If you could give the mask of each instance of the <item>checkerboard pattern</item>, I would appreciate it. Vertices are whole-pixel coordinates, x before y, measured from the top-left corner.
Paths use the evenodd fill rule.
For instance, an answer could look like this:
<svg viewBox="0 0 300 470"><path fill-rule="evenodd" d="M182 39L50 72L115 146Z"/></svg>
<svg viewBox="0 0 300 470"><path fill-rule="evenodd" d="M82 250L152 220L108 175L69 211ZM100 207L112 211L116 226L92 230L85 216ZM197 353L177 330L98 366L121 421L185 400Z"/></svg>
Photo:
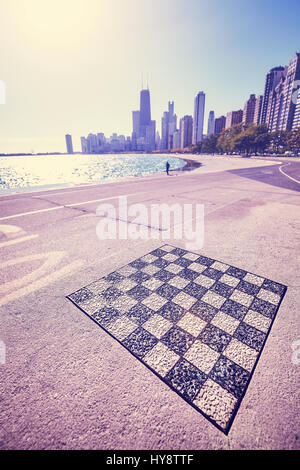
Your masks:
<svg viewBox="0 0 300 470"><path fill-rule="evenodd" d="M249 382L280 304L286 291L286 286L210 258L168 245L165 245L67 296L70 300L116 339L189 403L224 432L228 432Z"/></svg>

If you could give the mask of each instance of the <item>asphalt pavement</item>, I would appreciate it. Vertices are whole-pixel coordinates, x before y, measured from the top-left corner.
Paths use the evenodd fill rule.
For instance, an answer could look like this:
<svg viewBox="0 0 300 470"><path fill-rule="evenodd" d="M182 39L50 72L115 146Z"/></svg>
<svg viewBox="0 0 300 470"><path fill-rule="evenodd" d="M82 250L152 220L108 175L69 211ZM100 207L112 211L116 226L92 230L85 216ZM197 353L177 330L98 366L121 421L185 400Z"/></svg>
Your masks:
<svg viewBox="0 0 300 470"><path fill-rule="evenodd" d="M225 157L191 156L203 165L192 172L174 172L129 179L115 183L20 193L0 196L1 306L0 340L5 346L5 357L0 364L0 422L0 448L7 449L299 449L299 367L294 349L300 338L299 319L300 298L299 291L299 215L300 163L285 158L279 161ZM288 287L287 291L254 374L228 436L222 433L176 394L70 302L66 296L166 242L184 248L188 239L99 239L96 232L97 224L104 218L96 215L97 207L108 204L115 209L115 218L125 224L119 205L119 196L127 197L128 206L139 203L150 210L153 204L204 204L204 245L196 252L281 283ZM159 237L163 236L164 220L159 227L154 227ZM126 226L135 223L133 214L128 214Z"/></svg>

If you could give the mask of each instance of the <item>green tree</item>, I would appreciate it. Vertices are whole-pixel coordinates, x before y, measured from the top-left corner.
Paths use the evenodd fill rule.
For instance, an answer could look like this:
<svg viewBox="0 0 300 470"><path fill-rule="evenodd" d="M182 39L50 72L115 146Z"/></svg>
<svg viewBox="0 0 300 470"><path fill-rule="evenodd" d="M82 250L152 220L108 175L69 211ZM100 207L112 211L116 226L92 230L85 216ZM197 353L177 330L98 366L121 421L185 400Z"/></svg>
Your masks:
<svg viewBox="0 0 300 470"><path fill-rule="evenodd" d="M217 152L217 148L218 136L217 134L213 134L206 138L202 144L202 149L200 150L204 153L213 154Z"/></svg>
<svg viewBox="0 0 300 470"><path fill-rule="evenodd" d="M224 129L220 135L219 136L217 144L217 151L225 153L229 153L233 151L232 143L235 136L242 132L243 126L242 124L238 124L228 129Z"/></svg>
<svg viewBox="0 0 300 470"><path fill-rule="evenodd" d="M300 153L300 127L299 129L291 131L287 134L287 148L291 151L295 153L295 154Z"/></svg>
<svg viewBox="0 0 300 470"><path fill-rule="evenodd" d="M270 133L271 140L270 145L270 150L275 153L277 154L279 153L283 153L286 148L287 144L287 132L285 131L278 131L280 130Z"/></svg>

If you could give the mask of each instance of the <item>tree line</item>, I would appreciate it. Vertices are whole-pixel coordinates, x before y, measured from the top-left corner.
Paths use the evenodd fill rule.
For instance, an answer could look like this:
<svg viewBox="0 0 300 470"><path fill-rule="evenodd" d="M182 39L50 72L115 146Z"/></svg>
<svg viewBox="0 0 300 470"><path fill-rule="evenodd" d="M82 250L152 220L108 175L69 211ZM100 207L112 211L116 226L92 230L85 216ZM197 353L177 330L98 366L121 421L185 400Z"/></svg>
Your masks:
<svg viewBox="0 0 300 470"><path fill-rule="evenodd" d="M228 129L224 129L220 134L213 134L208 137L201 143L200 142L192 147L191 151L195 153L207 153L211 154L220 153L239 153L244 155L269 153L274 154L283 154L288 151L296 155L300 153L300 128L292 131L281 131L269 132L266 124L255 125L253 124L244 124L240 123Z"/></svg>

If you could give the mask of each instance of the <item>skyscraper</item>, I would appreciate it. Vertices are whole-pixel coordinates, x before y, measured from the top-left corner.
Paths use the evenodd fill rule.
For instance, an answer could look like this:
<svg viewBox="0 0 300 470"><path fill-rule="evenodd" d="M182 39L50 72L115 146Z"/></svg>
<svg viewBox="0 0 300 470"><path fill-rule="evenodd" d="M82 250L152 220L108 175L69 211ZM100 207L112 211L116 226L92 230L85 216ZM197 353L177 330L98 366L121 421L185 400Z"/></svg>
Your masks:
<svg viewBox="0 0 300 470"><path fill-rule="evenodd" d="M283 97L282 108L280 117L279 122L279 130L291 130L293 126L294 117L296 106L295 102L294 104L293 94L295 90L295 82L300 80L300 53L296 53L291 60L288 66L287 71L286 78L284 83L283 92Z"/></svg>
<svg viewBox="0 0 300 470"><path fill-rule="evenodd" d="M179 149L181 146L181 137L180 130L178 129L174 132L173 137L173 148L175 149Z"/></svg>
<svg viewBox="0 0 300 470"><path fill-rule="evenodd" d="M210 111L208 121L207 132L207 136L214 134L215 120L215 118L214 111Z"/></svg>
<svg viewBox="0 0 300 470"><path fill-rule="evenodd" d="M279 66L271 69L266 76L262 107L261 116L261 123L266 123L267 117L267 113L270 96L272 92L278 84L285 71L285 67Z"/></svg>
<svg viewBox="0 0 300 470"><path fill-rule="evenodd" d="M189 147L192 143L193 129L193 120L192 116L186 115L184 117L180 119L180 147L183 148Z"/></svg>
<svg viewBox="0 0 300 470"><path fill-rule="evenodd" d="M170 102L169 100L168 105L168 111L164 112L161 123L161 150L171 149L174 147L173 138L174 133L177 128L177 117L174 113L174 101Z"/></svg>
<svg viewBox="0 0 300 470"><path fill-rule="evenodd" d="M220 118L215 119L215 122L214 133L219 134L225 129L226 121L226 117L224 116L218 117Z"/></svg>
<svg viewBox="0 0 300 470"><path fill-rule="evenodd" d="M66 134L65 136L67 151L68 154L73 154L73 150L72 137L70 134Z"/></svg>
<svg viewBox="0 0 300 470"><path fill-rule="evenodd" d="M140 93L140 109L132 112L132 123L133 127L132 138L132 150L145 150L150 151L155 149L155 134L156 122L151 120L150 89L143 89Z"/></svg>
<svg viewBox="0 0 300 470"><path fill-rule="evenodd" d="M166 150L168 149L169 133L168 135L169 127L169 114L166 110L163 114L161 121L161 150Z"/></svg>
<svg viewBox="0 0 300 470"><path fill-rule="evenodd" d="M232 111L227 113L226 118L226 129L227 129L242 122L243 118L243 110L239 109L241 110L236 111Z"/></svg>
<svg viewBox="0 0 300 470"><path fill-rule="evenodd" d="M201 90L197 95L194 101L194 109L193 132L193 136L192 143L195 144L198 142L202 142L203 138L204 113L205 107L205 93Z"/></svg>
<svg viewBox="0 0 300 470"><path fill-rule="evenodd" d="M295 130L300 128L300 89L299 87L298 94L296 104L295 112L294 116L293 125L292 129Z"/></svg>
<svg viewBox="0 0 300 470"><path fill-rule="evenodd" d="M133 132L136 133L136 137L139 137L140 119L140 111L136 110L138 111L132 111L132 116Z"/></svg>
<svg viewBox="0 0 300 470"><path fill-rule="evenodd" d="M284 74L281 77L274 90L272 90L269 96L269 102L268 102L266 119L265 121L268 126L268 130L272 132L279 130L284 94L283 96L284 88L284 82L285 82L287 67Z"/></svg>
<svg viewBox="0 0 300 470"><path fill-rule="evenodd" d="M243 123L245 124L249 124L254 122L254 118L256 103L256 98L255 94L251 94L249 99L245 102L243 114Z"/></svg>
<svg viewBox="0 0 300 470"><path fill-rule="evenodd" d="M254 117L254 124L259 125L261 122L261 118L263 99L263 95L259 95L256 99Z"/></svg>
<svg viewBox="0 0 300 470"><path fill-rule="evenodd" d="M140 111L139 115L140 127L139 134L142 138L146 136L146 127L150 125L151 121L151 117L150 96L150 91L147 89L145 89L140 91Z"/></svg>
<svg viewBox="0 0 300 470"><path fill-rule="evenodd" d="M145 144L146 144L145 150L152 151L150 150L155 150L155 146L156 146L155 142L156 134L156 122L155 120L151 120L150 123L146 128Z"/></svg>

